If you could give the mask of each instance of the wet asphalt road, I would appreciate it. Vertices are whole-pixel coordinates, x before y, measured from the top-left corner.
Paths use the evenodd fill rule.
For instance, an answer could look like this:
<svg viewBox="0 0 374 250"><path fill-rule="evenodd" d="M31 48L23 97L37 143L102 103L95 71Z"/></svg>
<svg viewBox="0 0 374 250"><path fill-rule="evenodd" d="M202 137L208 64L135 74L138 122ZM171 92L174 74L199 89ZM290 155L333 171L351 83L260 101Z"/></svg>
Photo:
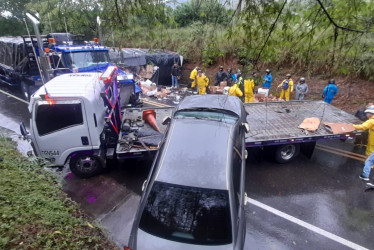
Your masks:
<svg viewBox="0 0 374 250"><path fill-rule="evenodd" d="M246 177L246 191L250 199L246 207L247 228L245 249L374 249L374 243L372 237L374 230L374 191L365 191L365 183L358 179L363 162L352 158L345 152L363 153L364 148L354 147L351 140L345 142L337 141L325 141L320 144L345 151L328 150L324 147L318 147L310 160L301 154L293 163L281 165L274 163L267 155L263 155L256 151L250 151L247 162ZM79 203L84 210L106 229L109 238L113 240L119 246L126 244L134 215L141 195L141 187L148 174L150 163L146 161L130 160L121 162L105 174L86 180L77 179L66 167L60 174L63 189L71 198ZM28 128L29 117L26 104L0 93L0 126L18 133L18 123L23 120ZM0 87L1 91L9 91L8 88ZM14 134L11 138L18 139Z"/></svg>

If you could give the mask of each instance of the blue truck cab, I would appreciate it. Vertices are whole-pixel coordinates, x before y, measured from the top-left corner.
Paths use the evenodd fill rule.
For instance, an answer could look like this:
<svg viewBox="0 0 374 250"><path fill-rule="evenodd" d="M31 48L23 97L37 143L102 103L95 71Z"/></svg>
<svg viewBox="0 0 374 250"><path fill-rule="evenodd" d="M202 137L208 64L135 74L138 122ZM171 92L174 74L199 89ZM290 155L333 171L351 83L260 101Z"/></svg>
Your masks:
<svg viewBox="0 0 374 250"><path fill-rule="evenodd" d="M39 42L37 36L0 37L0 82L12 86L19 87L24 99L29 100L31 95L45 82L54 77L61 74L79 72L90 72L105 71L110 64L109 58L109 48L100 45L97 39L89 42L83 40L83 35L75 35L68 33L51 33L47 35L39 36ZM42 63L41 57L45 58L45 63ZM42 51L38 48L42 46ZM41 74L43 69L45 73Z"/></svg>

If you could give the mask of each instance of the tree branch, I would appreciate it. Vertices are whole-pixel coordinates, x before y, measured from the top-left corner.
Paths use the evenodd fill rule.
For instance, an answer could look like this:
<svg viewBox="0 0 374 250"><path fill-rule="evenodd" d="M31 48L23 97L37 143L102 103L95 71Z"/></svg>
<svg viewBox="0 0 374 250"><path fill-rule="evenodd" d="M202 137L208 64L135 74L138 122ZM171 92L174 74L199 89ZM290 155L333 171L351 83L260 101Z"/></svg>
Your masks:
<svg viewBox="0 0 374 250"><path fill-rule="evenodd" d="M340 26L335 23L335 22L328 13L324 6L320 0L317 0L317 1L321 7L325 14L329 20L335 27L343 30L355 32L362 33L366 33L365 31L354 29L349 28Z"/></svg>
<svg viewBox="0 0 374 250"><path fill-rule="evenodd" d="M258 61L259 60L264 49L271 35L272 31L273 31L278 20L287 2L287 0L285 0L282 7L281 6L281 10L280 10L276 19L272 25L269 32L265 42L260 51L255 61L254 62L255 65L257 65Z"/></svg>

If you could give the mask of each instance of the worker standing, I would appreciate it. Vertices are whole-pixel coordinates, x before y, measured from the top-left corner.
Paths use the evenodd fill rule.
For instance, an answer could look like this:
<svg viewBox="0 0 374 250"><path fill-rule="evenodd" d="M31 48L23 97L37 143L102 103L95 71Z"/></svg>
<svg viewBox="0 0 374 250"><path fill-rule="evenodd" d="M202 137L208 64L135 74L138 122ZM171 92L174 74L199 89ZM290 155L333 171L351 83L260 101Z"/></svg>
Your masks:
<svg viewBox="0 0 374 250"><path fill-rule="evenodd" d="M171 69L172 83L172 88L177 88L179 87L178 82L178 78L180 75L180 68L177 63L174 63Z"/></svg>
<svg viewBox="0 0 374 250"><path fill-rule="evenodd" d="M240 70L237 70L236 79L236 83L241 91L243 93L241 94L245 93L244 86L244 80L243 78ZM243 103L245 101L245 97L242 95L240 98Z"/></svg>
<svg viewBox="0 0 374 250"><path fill-rule="evenodd" d="M223 70L223 66L219 66L219 70L216 75L215 80L215 84L213 85L217 86L223 81L224 81L226 77L227 77L225 72Z"/></svg>
<svg viewBox="0 0 374 250"><path fill-rule="evenodd" d="M254 101L254 92L255 82L254 80L256 76L256 72L253 72L252 74L252 78L250 79L244 80L244 96L245 94L244 100L245 98L245 103L250 103Z"/></svg>
<svg viewBox="0 0 374 250"><path fill-rule="evenodd" d="M296 90L296 95L295 99L298 100L303 100L308 91L308 86L306 82L305 83L305 78L301 77L298 84L297 83Z"/></svg>
<svg viewBox="0 0 374 250"><path fill-rule="evenodd" d="M338 88L335 84L335 80L334 79L330 79L327 86L324 88L322 97L323 97L325 102L331 104L332 101L334 97L338 92Z"/></svg>
<svg viewBox="0 0 374 250"><path fill-rule="evenodd" d="M366 181L369 181L369 177L371 170L373 164L374 166L374 106L369 106L365 111L366 116L369 119L360 125L353 125L353 127L357 130L367 130L369 131L368 140L365 153L368 158L366 159L362 174L358 177Z"/></svg>
<svg viewBox="0 0 374 250"><path fill-rule="evenodd" d="M190 78L192 82L191 83L191 88L194 88L196 85L196 76L197 78L198 70L200 69L197 65L191 72L190 74Z"/></svg>
<svg viewBox="0 0 374 250"><path fill-rule="evenodd" d="M280 97L281 99L285 99L285 101L289 101L290 97L290 94L293 90L293 80L291 78L291 74L287 74L286 77L286 79L282 81L282 83L278 85L278 89L280 86L282 90L281 91Z"/></svg>
<svg viewBox="0 0 374 250"><path fill-rule="evenodd" d="M273 79L272 75L269 69L266 69L265 73L266 71L266 74L264 76L264 81L262 87L265 88L270 89L271 87L271 86Z"/></svg>
<svg viewBox="0 0 374 250"><path fill-rule="evenodd" d="M228 67L226 75L227 81L227 86L232 86L233 82L233 77L232 70L233 69L229 68Z"/></svg>
<svg viewBox="0 0 374 250"><path fill-rule="evenodd" d="M206 94L206 88L209 84L209 78L204 74L203 74L201 70L199 70L197 75L196 80L198 88L198 91L200 95Z"/></svg>

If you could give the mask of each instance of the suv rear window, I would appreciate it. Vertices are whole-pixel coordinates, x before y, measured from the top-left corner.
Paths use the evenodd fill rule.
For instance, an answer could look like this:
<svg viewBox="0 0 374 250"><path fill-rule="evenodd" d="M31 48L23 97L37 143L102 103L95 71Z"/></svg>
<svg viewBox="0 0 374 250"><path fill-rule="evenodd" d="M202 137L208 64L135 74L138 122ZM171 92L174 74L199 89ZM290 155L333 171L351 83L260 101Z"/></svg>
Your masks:
<svg viewBox="0 0 374 250"><path fill-rule="evenodd" d="M221 245L232 243L231 224L228 193L228 190L219 190L198 188L176 185L160 182L155 182L149 195L141 217L139 227L144 231L150 234L169 240L192 244L207 245Z"/></svg>
<svg viewBox="0 0 374 250"><path fill-rule="evenodd" d="M40 105L37 107L36 120L36 125L38 132L40 136L75 125L83 124L83 117L82 112L81 103L75 103L73 104L55 104L51 105L47 104Z"/></svg>
<svg viewBox="0 0 374 250"><path fill-rule="evenodd" d="M226 112L219 110L215 110L204 109L200 110L181 110L176 112L174 116L175 119L190 118L200 119L213 120L227 123L234 124L239 118L237 115L231 112Z"/></svg>

